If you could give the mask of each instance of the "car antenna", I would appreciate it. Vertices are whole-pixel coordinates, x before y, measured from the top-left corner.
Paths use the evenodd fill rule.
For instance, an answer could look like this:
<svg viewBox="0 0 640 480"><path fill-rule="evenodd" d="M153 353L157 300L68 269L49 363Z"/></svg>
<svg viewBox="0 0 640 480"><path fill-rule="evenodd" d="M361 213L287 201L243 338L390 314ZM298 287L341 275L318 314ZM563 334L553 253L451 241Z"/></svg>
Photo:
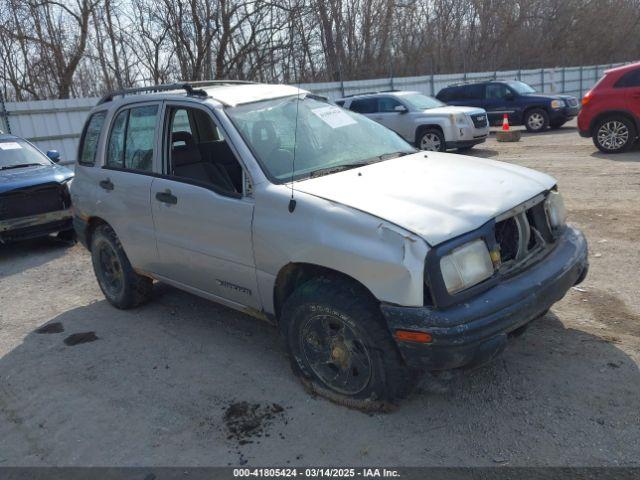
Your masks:
<svg viewBox="0 0 640 480"><path fill-rule="evenodd" d="M294 184L293 186L295 171L295 163L297 147L297 140L298 118L299 111L300 93L300 80L298 75L298 79L297 86L298 90L296 94L296 111L294 133L294 137L293 156L292 163L291 180L290 178L291 186L291 196L288 207L288 212L293 213L296 207L296 201L294 197Z"/></svg>

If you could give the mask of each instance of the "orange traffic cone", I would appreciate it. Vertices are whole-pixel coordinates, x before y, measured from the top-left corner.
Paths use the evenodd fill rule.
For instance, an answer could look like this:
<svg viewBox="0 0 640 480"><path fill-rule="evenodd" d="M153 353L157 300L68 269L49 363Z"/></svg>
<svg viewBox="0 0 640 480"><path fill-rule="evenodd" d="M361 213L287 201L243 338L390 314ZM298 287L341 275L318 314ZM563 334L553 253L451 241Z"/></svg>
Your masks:
<svg viewBox="0 0 640 480"><path fill-rule="evenodd" d="M502 129L504 131L509 131L510 129L508 119L508 114L505 113L503 116L503 120Z"/></svg>

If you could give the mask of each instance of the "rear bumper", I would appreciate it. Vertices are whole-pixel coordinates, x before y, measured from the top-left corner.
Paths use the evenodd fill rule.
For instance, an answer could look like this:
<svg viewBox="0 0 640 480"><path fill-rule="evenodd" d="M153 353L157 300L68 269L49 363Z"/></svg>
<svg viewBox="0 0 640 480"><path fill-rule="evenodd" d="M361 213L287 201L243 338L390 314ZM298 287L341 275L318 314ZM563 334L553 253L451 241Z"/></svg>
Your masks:
<svg viewBox="0 0 640 480"><path fill-rule="evenodd" d="M434 370L457 368L485 363L501 352L506 345L508 336L542 315L556 302L562 298L571 287L584 279L588 270L587 243L582 233L575 229L568 227L552 251L541 261L520 274L504 281L470 301L442 310L429 307L405 307L382 304L381 310L392 333L397 329L427 332L432 336L432 342L427 344L407 342L396 342L407 364Z"/></svg>
<svg viewBox="0 0 640 480"><path fill-rule="evenodd" d="M73 227L76 233L76 238L85 248L89 249L88 238L87 234L89 225L87 221L84 220L77 215L74 215L73 220Z"/></svg>
<svg viewBox="0 0 640 480"><path fill-rule="evenodd" d="M62 210L24 217L4 220L0 221L0 239L4 241L9 241L21 239L33 238L46 235L60 231L68 230L72 228L72 213L71 209Z"/></svg>

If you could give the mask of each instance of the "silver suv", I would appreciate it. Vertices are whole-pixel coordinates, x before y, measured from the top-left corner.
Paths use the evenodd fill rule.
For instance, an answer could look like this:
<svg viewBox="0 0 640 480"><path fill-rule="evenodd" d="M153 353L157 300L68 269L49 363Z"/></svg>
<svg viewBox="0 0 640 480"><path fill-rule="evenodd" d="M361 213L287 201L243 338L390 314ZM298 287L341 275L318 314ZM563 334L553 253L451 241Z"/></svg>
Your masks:
<svg viewBox="0 0 640 480"><path fill-rule="evenodd" d="M399 134L408 142L423 150L432 151L443 151L455 149L465 151L485 141L489 134L489 125L486 112L482 108L449 106L432 97L410 91L388 91L354 95L343 99L337 100L336 104L367 116Z"/></svg>
<svg viewBox="0 0 640 480"><path fill-rule="evenodd" d="M71 188L77 234L91 254L97 280L107 300L117 308L133 308L150 298L154 279L276 324L285 340L293 369L311 390L353 406L376 408L407 394L421 369L440 370L484 363L500 353L510 336L520 333L587 274L587 244L581 232L565 224L564 205L553 178L533 170L494 161L432 152L421 152L379 124L291 86L224 82L159 86L107 95L90 113L81 138L76 176Z"/></svg>

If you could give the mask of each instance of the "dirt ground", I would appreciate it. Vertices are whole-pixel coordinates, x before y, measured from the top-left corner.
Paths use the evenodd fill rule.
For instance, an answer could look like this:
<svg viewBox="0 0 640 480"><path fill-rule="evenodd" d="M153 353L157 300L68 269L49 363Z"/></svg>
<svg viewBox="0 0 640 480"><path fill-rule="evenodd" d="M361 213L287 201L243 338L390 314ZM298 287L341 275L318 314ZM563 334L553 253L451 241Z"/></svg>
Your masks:
<svg viewBox="0 0 640 480"><path fill-rule="evenodd" d="M591 272L581 287L574 289L522 337L514 340L496 362L479 370L424 379L418 391L392 413L371 415L347 409L308 395L292 375L274 329L260 321L164 285L156 285L152 303L124 313L109 306L98 289L87 252L80 246L68 248L48 238L0 248L0 466L19 465L199 465L385 465L389 466L596 465L640 465L640 253L640 150L617 156L599 155L589 139L581 139L572 125L536 136L526 135L518 144L498 144L493 138L473 153L546 171L557 178L569 210L570 221L584 230L590 243Z"/></svg>

